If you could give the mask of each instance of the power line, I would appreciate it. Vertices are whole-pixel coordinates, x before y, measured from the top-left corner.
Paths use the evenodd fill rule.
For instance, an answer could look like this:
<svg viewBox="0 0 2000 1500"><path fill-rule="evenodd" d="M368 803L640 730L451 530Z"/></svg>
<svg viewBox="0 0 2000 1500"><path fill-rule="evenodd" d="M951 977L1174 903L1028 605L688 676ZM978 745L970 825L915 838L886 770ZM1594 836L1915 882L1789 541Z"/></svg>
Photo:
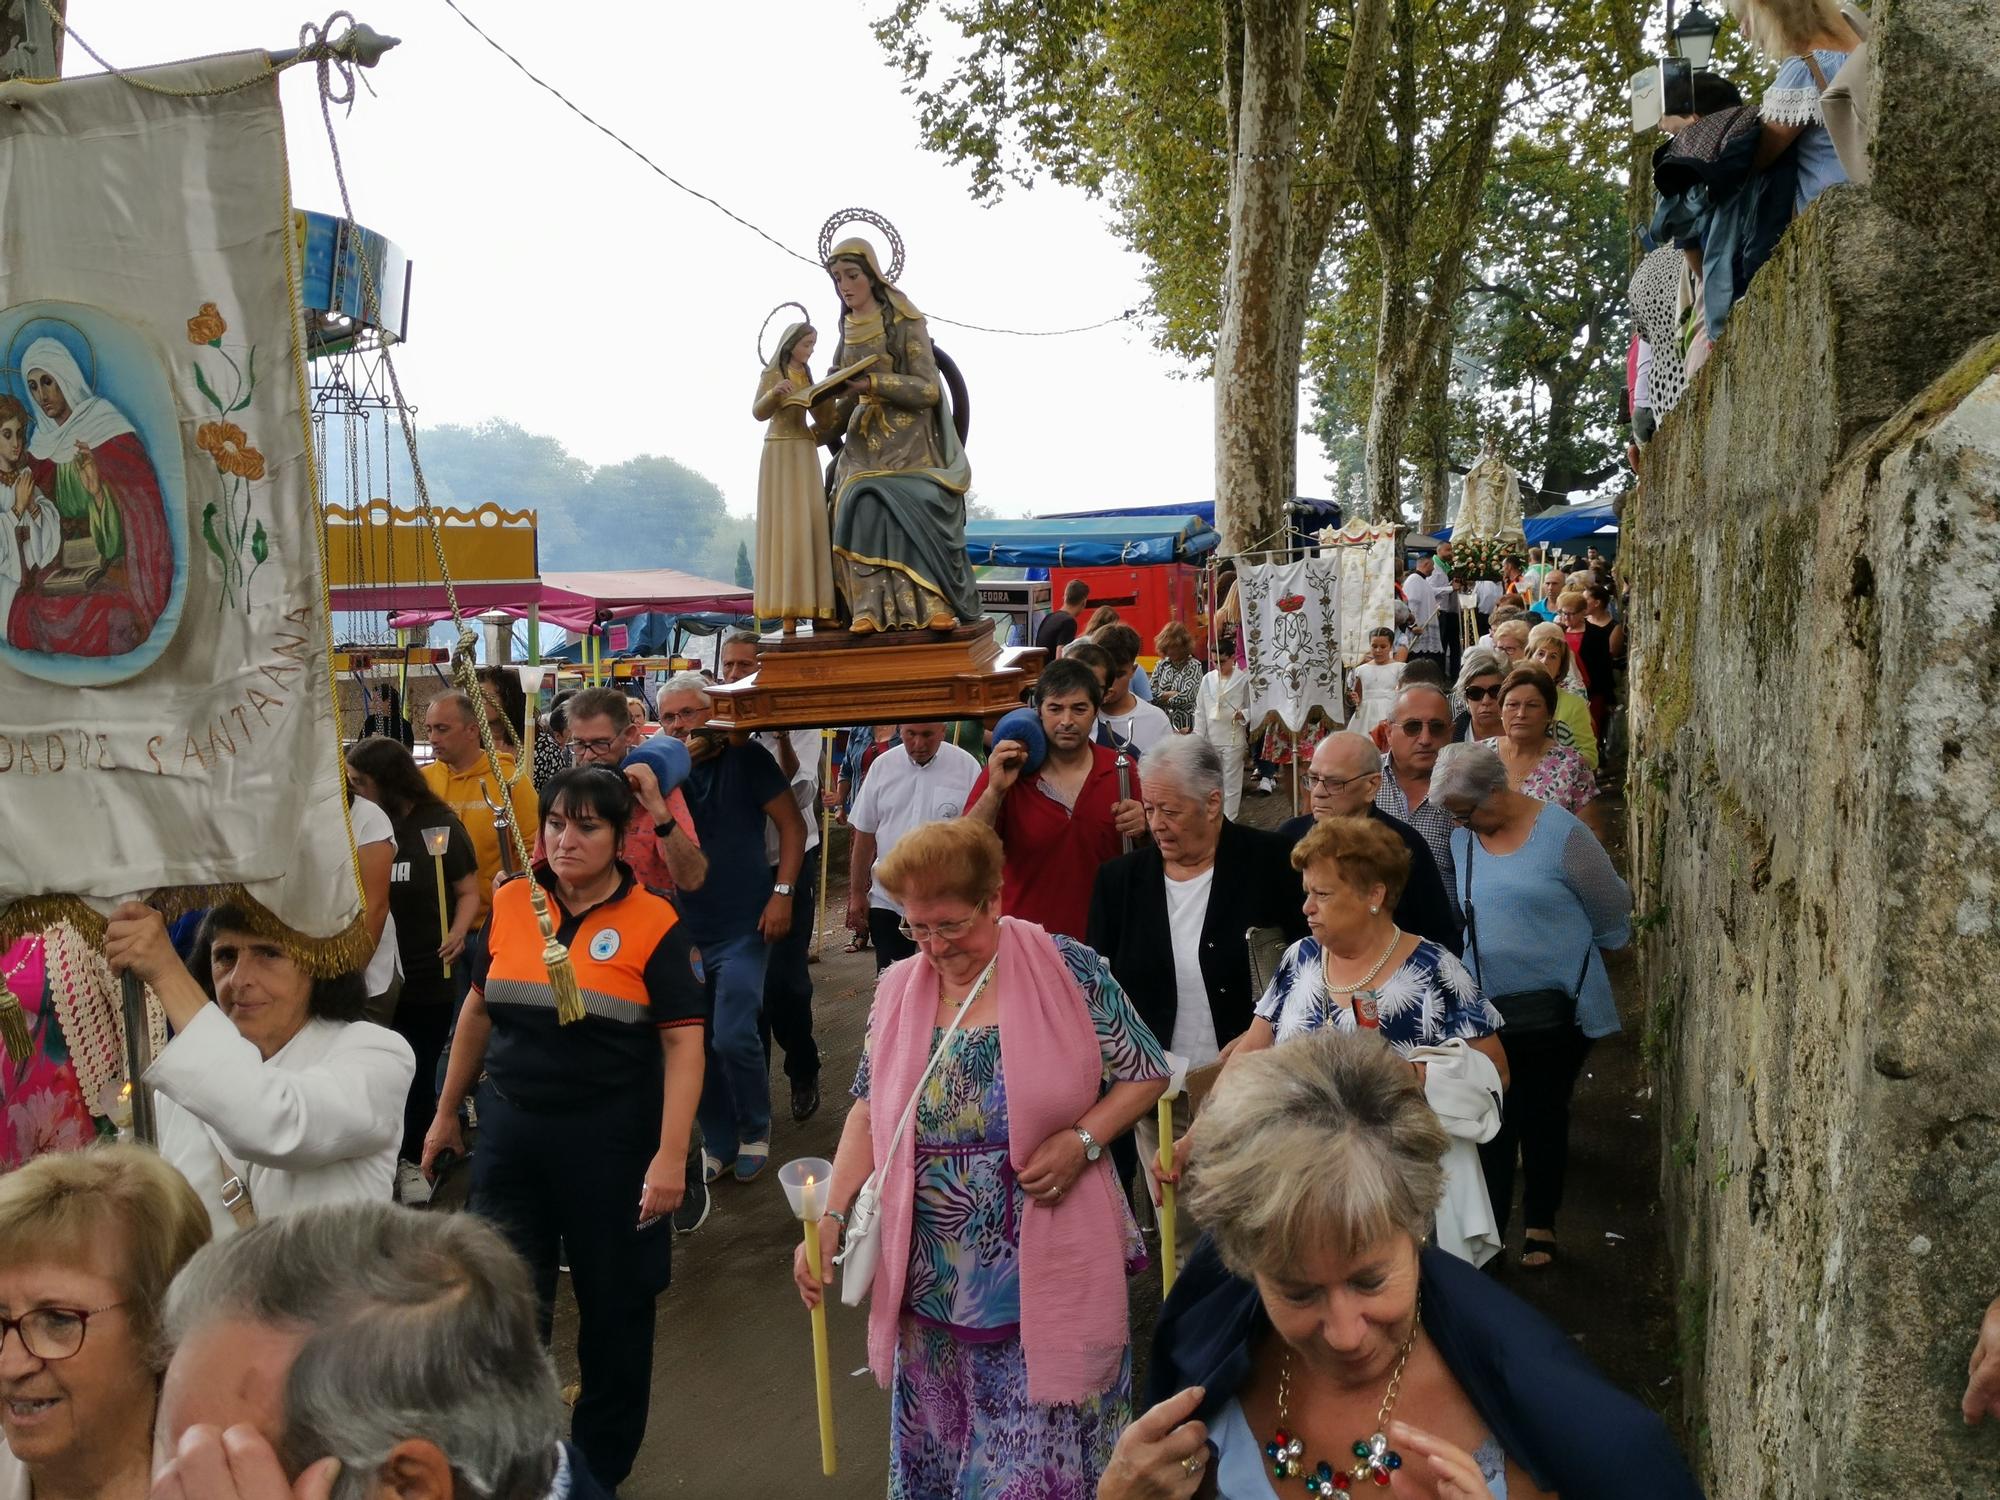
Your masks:
<svg viewBox="0 0 2000 1500"><path fill-rule="evenodd" d="M823 269L815 258L799 252L715 198L678 179L630 141L580 107L555 86L531 70L524 62L472 19L456 0L443 1L469 28L529 80L555 98L564 107L643 163L646 167L675 188L703 202L789 256L816 269ZM927 321L980 332L1006 336L1055 337L1091 331L1134 319L1136 311L1129 309L1119 314L1087 325L1051 330L1027 330L993 327L927 314Z"/></svg>

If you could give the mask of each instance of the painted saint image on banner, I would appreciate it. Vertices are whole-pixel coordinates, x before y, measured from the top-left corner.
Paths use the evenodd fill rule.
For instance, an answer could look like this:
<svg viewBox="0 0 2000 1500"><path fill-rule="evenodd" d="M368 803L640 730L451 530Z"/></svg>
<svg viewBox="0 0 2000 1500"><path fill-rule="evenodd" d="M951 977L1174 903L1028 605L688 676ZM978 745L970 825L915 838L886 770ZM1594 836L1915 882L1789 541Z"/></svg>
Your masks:
<svg viewBox="0 0 2000 1500"><path fill-rule="evenodd" d="M122 681L149 666L172 638L186 581L185 475L171 383L165 366L136 331L100 310L76 304L38 302L0 312L0 344L8 353L0 379L0 502L7 524L0 540L0 660L39 679L85 685Z"/></svg>

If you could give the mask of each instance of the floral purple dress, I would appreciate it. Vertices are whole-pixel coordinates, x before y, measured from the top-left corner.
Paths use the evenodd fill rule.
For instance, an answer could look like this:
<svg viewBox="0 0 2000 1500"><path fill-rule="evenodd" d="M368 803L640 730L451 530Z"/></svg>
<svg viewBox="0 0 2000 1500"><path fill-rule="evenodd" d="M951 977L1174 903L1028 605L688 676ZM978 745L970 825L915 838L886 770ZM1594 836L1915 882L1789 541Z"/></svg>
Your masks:
<svg viewBox="0 0 2000 1500"><path fill-rule="evenodd" d="M909 1269L892 1390L891 1500L1090 1500L1131 1413L1130 1350L1111 1389L1080 1403L1049 1406L1030 1402L1019 1322L1018 1252L1026 1200L1009 1160L1007 1111L998 1026L959 1032L927 1084L914 1117L916 1184ZM1113 1081L1149 1081L1169 1076L1164 1053L1096 952L1060 935L1055 942L1088 1001L1107 1075ZM1127 1271L1145 1265L1143 1244L1128 1211L1126 1218ZM852 1094L868 1099L872 1066L864 1050Z"/></svg>
<svg viewBox="0 0 2000 1500"><path fill-rule="evenodd" d="M0 951L0 977L24 1009L31 1040L29 1058L18 1063L0 1051L0 1098L5 1098L6 1130L0 1133L0 1169L10 1170L49 1152L80 1150L97 1138L97 1126L84 1100L76 1071L50 995L44 939L38 935L19 940Z"/></svg>
<svg viewBox="0 0 2000 1500"><path fill-rule="evenodd" d="M1599 794L1596 778L1580 753L1570 745L1552 742L1547 753L1523 781L1519 789L1523 795L1562 807L1566 811L1576 814ZM1501 742L1494 737L1481 743L1498 751Z"/></svg>

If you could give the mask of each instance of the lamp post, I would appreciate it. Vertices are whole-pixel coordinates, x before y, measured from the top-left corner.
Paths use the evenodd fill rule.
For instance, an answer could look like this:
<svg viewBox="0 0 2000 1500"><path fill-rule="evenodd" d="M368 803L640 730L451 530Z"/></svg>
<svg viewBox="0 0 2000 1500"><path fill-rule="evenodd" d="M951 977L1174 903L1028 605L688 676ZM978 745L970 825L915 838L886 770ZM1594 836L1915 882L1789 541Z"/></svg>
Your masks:
<svg viewBox="0 0 2000 1500"><path fill-rule="evenodd" d="M1669 34L1675 53L1689 63L1691 70L1698 72L1706 68L1711 58L1721 24L1706 12L1697 0L1677 25L1673 23L1670 5L1669 14Z"/></svg>

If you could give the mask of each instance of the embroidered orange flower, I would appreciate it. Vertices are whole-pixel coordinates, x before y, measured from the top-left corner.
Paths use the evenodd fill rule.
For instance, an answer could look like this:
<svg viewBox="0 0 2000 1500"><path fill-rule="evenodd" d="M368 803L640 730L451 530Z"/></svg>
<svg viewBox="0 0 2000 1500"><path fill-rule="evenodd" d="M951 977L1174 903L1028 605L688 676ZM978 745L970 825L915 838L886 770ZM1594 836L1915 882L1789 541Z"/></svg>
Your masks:
<svg viewBox="0 0 2000 1500"><path fill-rule="evenodd" d="M210 422L197 428L196 439L197 447L211 455L220 471L253 481L261 479L265 471L265 459L259 451L247 445L247 436L241 428L231 422Z"/></svg>
<svg viewBox="0 0 2000 1500"><path fill-rule="evenodd" d="M187 321L188 340L194 344L218 345L227 330L226 324L219 312L217 305L211 302L202 304L196 316Z"/></svg>

